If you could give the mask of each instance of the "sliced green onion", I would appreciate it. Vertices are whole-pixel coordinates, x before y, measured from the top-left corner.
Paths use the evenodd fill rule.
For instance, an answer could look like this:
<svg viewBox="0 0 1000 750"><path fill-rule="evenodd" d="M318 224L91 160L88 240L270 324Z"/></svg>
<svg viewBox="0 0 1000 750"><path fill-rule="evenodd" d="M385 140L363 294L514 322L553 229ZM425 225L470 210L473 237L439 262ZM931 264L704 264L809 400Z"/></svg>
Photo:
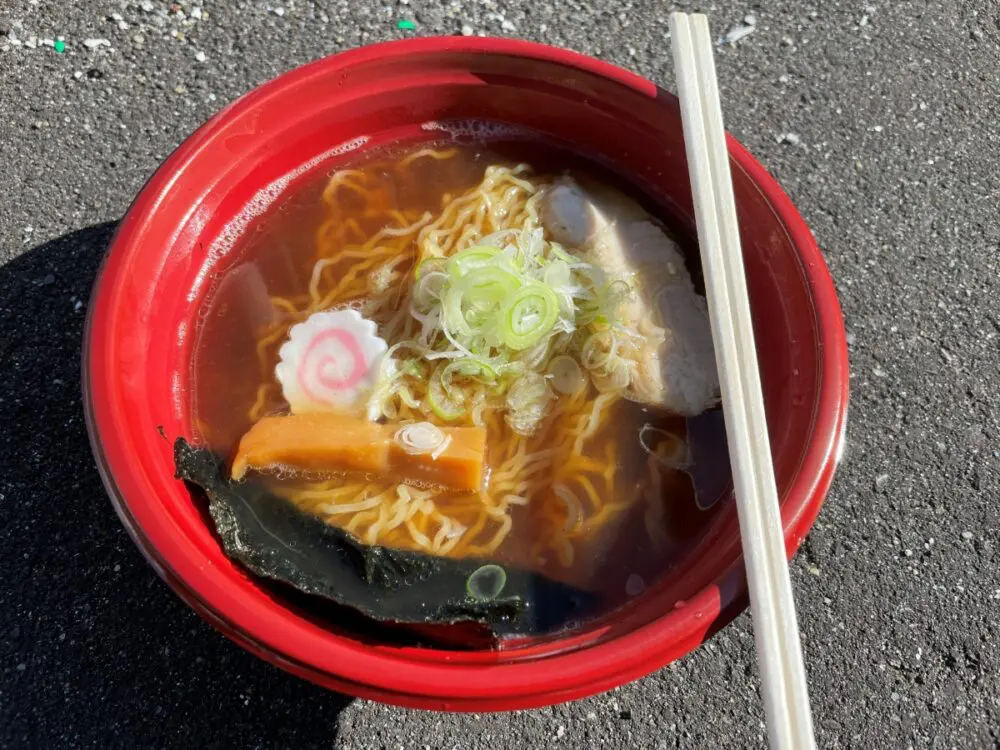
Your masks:
<svg viewBox="0 0 1000 750"><path fill-rule="evenodd" d="M462 289L451 286L445 293L442 299L442 322L446 330L468 337L473 336L475 332L467 319L463 304L463 293Z"/></svg>
<svg viewBox="0 0 1000 750"><path fill-rule="evenodd" d="M561 355L554 358L548 366L548 374L550 375L553 388L558 392L567 395L572 395L581 391L586 385L586 377L577 361L568 355Z"/></svg>
<svg viewBox="0 0 1000 750"><path fill-rule="evenodd" d="M532 434L547 414L550 403L554 397L545 378L537 372L529 371L515 381L508 392L506 399L507 412L505 419L514 431L525 436Z"/></svg>
<svg viewBox="0 0 1000 750"><path fill-rule="evenodd" d="M443 441L431 453L432 460L436 461L447 449L451 443L453 439L451 435L446 435ZM462 526L462 533L466 529ZM450 535L449 538L453 538Z"/></svg>
<svg viewBox="0 0 1000 750"><path fill-rule="evenodd" d="M607 285L602 296L602 312L605 318L610 321L616 317L616 313L621 304L627 300L632 294L632 288L625 280L617 279Z"/></svg>
<svg viewBox="0 0 1000 750"><path fill-rule="evenodd" d="M395 433L394 440L407 454L414 455L433 453L445 440L446 436L438 427L428 422L418 422L403 426Z"/></svg>
<svg viewBox="0 0 1000 750"><path fill-rule="evenodd" d="M507 400L508 407L516 411L524 410L533 406L546 404L551 397L545 378L537 373L529 372L517 380L508 393Z"/></svg>
<svg viewBox="0 0 1000 750"><path fill-rule="evenodd" d="M455 286L459 286L474 300L479 303L486 302L495 303L501 301L504 297L517 289L522 285L522 281L515 274L496 266L484 266L470 269Z"/></svg>
<svg viewBox="0 0 1000 750"><path fill-rule="evenodd" d="M473 267L466 275L448 285L442 296L442 319L445 329L464 337L486 337L490 329L496 324L497 308L519 288L521 281L517 276L495 266Z"/></svg>
<svg viewBox="0 0 1000 750"><path fill-rule="evenodd" d="M436 270L425 273L418 278L413 289L413 299L419 310L429 310L441 297L442 292L448 280L447 274Z"/></svg>
<svg viewBox="0 0 1000 750"><path fill-rule="evenodd" d="M615 357L612 366L606 368L600 372L594 373L594 383L598 390L603 393L621 391L627 388L631 382L632 376L630 368L624 359L620 357Z"/></svg>
<svg viewBox="0 0 1000 750"><path fill-rule="evenodd" d="M492 246L484 245L479 245L464 250L451 257L447 262L448 273L454 279L462 278L472 269L486 265L501 253L500 249Z"/></svg>
<svg viewBox="0 0 1000 750"><path fill-rule="evenodd" d="M571 284L571 270L568 263L562 260L554 260L546 265L543 275L543 282L554 289L561 289Z"/></svg>
<svg viewBox="0 0 1000 750"><path fill-rule="evenodd" d="M502 592L507 582L507 575L504 569L497 564L487 564L478 568L469 575L466 584L466 590L469 596L480 601L490 601L497 598Z"/></svg>
<svg viewBox="0 0 1000 750"><path fill-rule="evenodd" d="M539 370L548 359L550 355L550 349L551 337L547 337L542 339L533 346L523 351L519 360L528 368L532 370Z"/></svg>
<svg viewBox="0 0 1000 750"><path fill-rule="evenodd" d="M501 241L517 233L517 230L512 228L499 230L481 239L478 246L486 246L499 247L503 244Z"/></svg>
<svg viewBox="0 0 1000 750"><path fill-rule="evenodd" d="M428 383L427 402L434 414L441 419L447 421L454 421L460 419L465 412L462 402L452 397L447 391L442 381L444 366L439 366L432 375Z"/></svg>
<svg viewBox="0 0 1000 750"><path fill-rule="evenodd" d="M429 360L442 358L453 359L459 358L463 356L472 357L473 353L459 342L456 339L449 330L447 325L442 325L441 330L450 344L454 347L454 350L441 352L433 352L425 355L425 358Z"/></svg>
<svg viewBox="0 0 1000 750"><path fill-rule="evenodd" d="M517 247L514 245L507 245L503 250L500 258L496 261L498 264L515 271L523 270L524 264Z"/></svg>
<svg viewBox="0 0 1000 750"><path fill-rule="evenodd" d="M602 330L591 335L584 344L581 351L581 363L587 369L593 371L604 371L611 365L617 357L617 342L614 333L609 330Z"/></svg>
<svg viewBox="0 0 1000 750"><path fill-rule="evenodd" d="M399 368L399 374L403 376L408 376L417 378L421 378L425 375L417 359L406 359Z"/></svg>
<svg viewBox="0 0 1000 750"><path fill-rule="evenodd" d="M550 243L549 253L551 257L561 260L569 264L579 263L579 259L567 252L562 245L552 242L554 243Z"/></svg>
<svg viewBox="0 0 1000 750"><path fill-rule="evenodd" d="M419 281L426 274L432 272L444 272L447 266L448 259L436 257L429 257L420 262L415 269L415 279Z"/></svg>
<svg viewBox="0 0 1000 750"><path fill-rule="evenodd" d="M559 315L559 301L552 289L540 283L532 283L523 287L512 296L503 310L500 331L501 339L509 348L519 351L525 349L537 342L552 329Z"/></svg>
<svg viewBox="0 0 1000 750"><path fill-rule="evenodd" d="M542 259L543 253L545 247L544 234L542 228L532 230L528 229L523 230L519 237L519 247L524 258L531 263L536 263Z"/></svg>
<svg viewBox="0 0 1000 750"><path fill-rule="evenodd" d="M396 394L403 403L412 409L419 409L421 404L413 395L408 387L402 386L397 388Z"/></svg>
<svg viewBox="0 0 1000 750"><path fill-rule="evenodd" d="M487 384L495 382L498 376L498 371L488 363L482 360L474 358L464 358L458 360L454 360L447 365L442 372L441 380L446 392L451 393L452 381L455 376L472 378Z"/></svg>

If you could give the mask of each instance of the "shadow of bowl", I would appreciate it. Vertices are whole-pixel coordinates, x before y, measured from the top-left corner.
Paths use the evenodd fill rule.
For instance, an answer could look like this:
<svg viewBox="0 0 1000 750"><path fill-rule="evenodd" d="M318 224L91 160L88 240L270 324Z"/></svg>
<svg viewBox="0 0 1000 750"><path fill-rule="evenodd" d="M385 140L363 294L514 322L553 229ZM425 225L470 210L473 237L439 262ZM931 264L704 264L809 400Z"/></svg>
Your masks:
<svg viewBox="0 0 1000 750"><path fill-rule="evenodd" d="M209 628L159 581L131 543L109 503L89 447L80 395L81 342L87 299L115 224L110 222L87 227L37 246L0 268L0 473L0 659L3 687L0 691L0 747L270 747L281 746L332 747L338 730L338 716L350 699L293 677L244 652Z"/></svg>

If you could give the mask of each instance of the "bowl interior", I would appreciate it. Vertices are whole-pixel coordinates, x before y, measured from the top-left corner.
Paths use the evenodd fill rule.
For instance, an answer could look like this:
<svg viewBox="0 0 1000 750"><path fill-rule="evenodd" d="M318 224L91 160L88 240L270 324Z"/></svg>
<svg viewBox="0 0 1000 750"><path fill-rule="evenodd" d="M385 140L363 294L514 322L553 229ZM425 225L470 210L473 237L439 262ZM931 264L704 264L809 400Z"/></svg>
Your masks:
<svg viewBox="0 0 1000 750"><path fill-rule="evenodd" d="M693 218L679 113L675 100L641 79L595 62L546 51L512 54L501 46L440 41L437 45L414 45L377 54L363 50L307 66L255 91L215 117L172 156L139 197L118 230L93 304L87 351L87 396L97 450L126 524L156 566L187 599L243 641L310 676L338 674L359 693L382 678L365 676L373 653L412 664L499 665L562 659L568 671L534 698L513 699L516 706L549 701L565 694L594 692L657 667L699 643L724 613L742 605L738 526L731 494L723 499L706 536L669 576L626 609L567 638L530 640L501 651L437 652L429 649L388 647L316 616L249 576L227 559L195 500L174 477L170 438L191 435L191 364L199 312L215 278L232 262L234 241L285 192L318 170L330 170L357 151L403 140L477 137L515 139L541 133L611 168L665 208L693 236ZM791 227L760 180L768 178L734 142L733 172L775 468L790 550L794 549L817 510L839 432L839 400L831 389L832 346L814 292L819 259L802 256L803 227ZM452 689L417 671L372 695L437 693L444 701ZM490 696L530 693L518 677L493 674ZM662 641L642 656L627 649L654 635ZM590 654L570 669L569 652ZM618 640L619 656L600 649Z"/></svg>

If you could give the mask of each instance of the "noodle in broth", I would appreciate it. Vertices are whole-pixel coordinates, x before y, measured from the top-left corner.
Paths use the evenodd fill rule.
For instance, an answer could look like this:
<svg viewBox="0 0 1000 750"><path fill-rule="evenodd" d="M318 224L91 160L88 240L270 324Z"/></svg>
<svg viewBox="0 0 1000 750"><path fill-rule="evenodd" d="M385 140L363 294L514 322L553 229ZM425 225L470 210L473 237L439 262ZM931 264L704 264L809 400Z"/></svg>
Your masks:
<svg viewBox="0 0 1000 750"><path fill-rule="evenodd" d="M400 156L386 154L332 173L308 198L308 216L278 214L277 230L264 232L259 243L267 252L248 261L266 282L266 302L253 302L237 337L237 294L216 294L199 344L200 370L208 376L197 387L196 418L207 441L231 455L235 435L271 416L290 412L275 369L293 327L327 311L352 310L374 324L389 348L367 407L368 418L392 425L425 424L480 427L486 434L485 479L472 493L387 473L327 472L320 476L290 467L275 467L256 476L275 494L368 544L457 559L484 558L514 563L586 585L621 587L630 574L653 575L663 571L677 548L696 539L711 517L695 508L693 483L685 470L690 459L685 420L629 399L620 361L639 352L644 336L601 314L618 304L619 280L595 281L589 292L609 289L603 308L589 312L577 331L554 332L544 347L528 347L491 373L455 367L457 352L468 352L427 309L421 268L442 274L439 264L478 247L541 244L571 267L585 264L550 239L543 204L561 177L506 158L487 159L484 167L471 146L422 147ZM541 368L547 383L544 407L524 417L510 403L536 404L531 375ZM463 408L444 415L438 405L440 383ZM627 565L610 572L605 559L613 547L630 558ZM237 373L250 366L257 375L250 379ZM252 364L235 350L252 352ZM553 390L562 377L569 385Z"/></svg>
<svg viewBox="0 0 1000 750"><path fill-rule="evenodd" d="M536 529L532 554L537 558L555 557L565 567L574 564L574 541L595 533L603 523L635 502L641 493L614 502L619 446L615 438L607 439L598 458L586 450L602 430L621 394L595 394L592 387L560 400L540 430L528 437L515 433L497 408L483 408L472 419L487 428L492 470L488 489L471 496L390 481L362 481L345 477L299 487L277 483L276 492L370 543L419 550L439 555L472 556L494 554L512 530L512 508L522 505L540 509L531 515ZM393 182L405 180L407 170L417 159L452 159L456 150L419 150L398 161L335 172L322 193L328 216L316 233L316 255L307 295L270 299L283 318L263 332L257 347L262 382L248 416L253 423L273 409L281 394L272 374L277 350L291 326L317 311L348 306L376 322L388 341L415 339L421 325L410 313L411 273L422 258L450 256L497 232L533 230L540 226L537 204L544 182L534 180L527 165L488 167L481 183L461 196L444 196L438 217L395 209L391 194ZM387 408L399 422L424 420L427 416L418 406L426 400L427 373L421 372L396 394ZM383 228L369 239L341 204L345 193L361 199L364 219L385 223Z"/></svg>

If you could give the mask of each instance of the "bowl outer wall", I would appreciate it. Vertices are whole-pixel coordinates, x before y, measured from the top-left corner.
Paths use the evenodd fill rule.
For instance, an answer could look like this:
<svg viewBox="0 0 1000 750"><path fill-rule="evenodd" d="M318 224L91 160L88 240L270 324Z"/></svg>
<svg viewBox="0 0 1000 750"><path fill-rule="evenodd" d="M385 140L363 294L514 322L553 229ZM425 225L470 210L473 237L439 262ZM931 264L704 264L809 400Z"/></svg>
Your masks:
<svg viewBox="0 0 1000 750"><path fill-rule="evenodd" d="M608 64L564 50L514 40L435 38L374 45L320 60L279 77L225 108L182 144L149 181L119 226L92 296L85 343L84 394L93 447L106 484L124 524L152 564L178 594L218 628L256 654L303 677L350 694L416 707L481 711L532 707L583 697L642 676L689 652L746 606L746 584L736 538L703 555L720 571L713 582L677 606L667 592L650 604L663 612L635 629L604 627L563 643L561 648L520 651L512 662L503 651L471 654L424 649L375 646L334 634L284 609L237 570L229 570L205 544L205 529L165 508L169 502L190 502L183 484L173 479L168 444L148 429L156 421L152 406L141 403L179 390L161 374L179 354L172 344L151 336L155 310L127 282L146 256L139 247L181 245L212 226L213 214L233 213L224 195L212 206L205 197L224 188L225 176L209 175L200 182L184 172L213 149L231 160L266 128L266 122L240 133L232 128L247 112L274 110L282 90L311 87L371 66L381 72L427 56L435 62L420 72L428 86L461 80L463 86L504 85L471 80L463 62L483 56L511 61L512 75L529 75L533 66L556 66L585 87L593 77L648 101L651 109L676 112L676 102L650 82ZM782 511L787 551L791 556L816 517L839 458L846 423L848 368L843 322L833 283L810 231L776 182L733 138L728 139L734 169L753 184L798 252L818 334L817 385L807 446L783 496ZM191 263L151 271L174 276L170 289L177 292L191 275ZM160 222L159 215L188 211L180 220ZM373 90L383 84L377 79L358 84ZM177 345L188 354L190 340Z"/></svg>

